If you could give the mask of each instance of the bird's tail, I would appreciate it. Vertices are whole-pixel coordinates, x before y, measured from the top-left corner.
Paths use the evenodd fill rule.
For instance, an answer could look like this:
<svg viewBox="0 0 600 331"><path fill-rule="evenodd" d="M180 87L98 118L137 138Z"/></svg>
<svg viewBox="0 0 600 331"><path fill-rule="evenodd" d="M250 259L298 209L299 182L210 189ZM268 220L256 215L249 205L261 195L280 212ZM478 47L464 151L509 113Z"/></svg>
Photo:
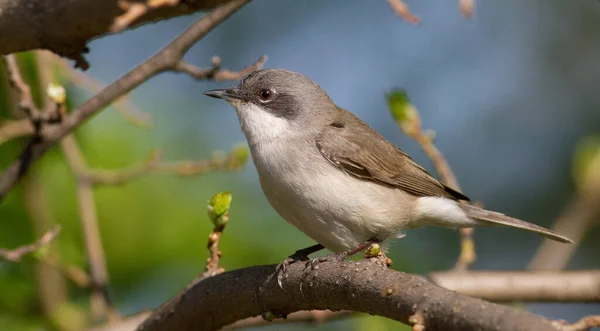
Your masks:
<svg viewBox="0 0 600 331"><path fill-rule="evenodd" d="M521 220L504 215L504 214L487 210L463 203L457 204L463 209L468 217L477 221L484 225L495 226L493 225L512 227L530 231L544 236L553 240L565 243L573 243L572 240L543 227Z"/></svg>

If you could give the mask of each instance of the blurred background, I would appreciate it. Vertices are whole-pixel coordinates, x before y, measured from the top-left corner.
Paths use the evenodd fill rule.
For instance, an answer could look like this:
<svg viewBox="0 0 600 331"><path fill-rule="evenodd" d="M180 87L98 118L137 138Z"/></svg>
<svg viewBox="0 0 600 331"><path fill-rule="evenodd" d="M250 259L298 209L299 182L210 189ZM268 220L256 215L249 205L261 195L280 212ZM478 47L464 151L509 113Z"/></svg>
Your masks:
<svg viewBox="0 0 600 331"><path fill-rule="evenodd" d="M574 198L581 169L576 157L578 148L600 135L600 4L596 1L533 0L529 1L478 1L473 19L463 19L454 1L409 1L410 9L423 20L419 27L397 18L385 1L358 1L273 0L252 2L193 47L185 59L200 67L209 67L211 56L220 55L224 67L238 71L264 54L270 56L265 67L299 71L319 83L340 106L353 112L435 174L435 169L417 144L400 131L388 112L385 95L392 88L404 88L420 112L424 128L436 130L436 144L447 158L466 195L490 208L549 227ZM221 171L192 176L153 173L119 186L99 186L93 191L110 279L110 292L121 313L128 314L158 306L185 286L205 268L207 236L213 228L206 214L206 203L216 191L231 191L233 198L228 226L220 242L221 264L226 270L279 262L296 250L314 243L280 218L262 195L253 163L249 162L237 171ZM154 150L160 150L165 161L210 159L219 150L225 152L244 140L236 115L228 104L202 95L205 90L229 86L238 82L198 82L186 75L166 73L143 84L129 95L132 101L153 119L150 129L133 125L114 108L106 109L75 133L84 155L92 169L114 169L140 163ZM34 241L51 223L62 224L62 232L56 241L56 254L64 264L87 267L73 176L57 147L33 167L28 177L0 205L0 247L9 248ZM44 300L68 297L61 312L71 324L83 320L88 307L88 293L56 275L52 294L42 292L44 280L32 257L18 263L0 262L0 330L38 330L60 328L61 322L44 323ZM151 25L93 41L87 58L92 65L87 74L107 84L157 51L202 15L198 14ZM389 250L394 269L421 274L453 267L460 247L458 232L426 227L392 243ZM478 258L473 269L524 270L542 241L541 237L517 230L494 228L476 230L475 241ZM568 269L600 268L599 227L591 227L568 265ZM534 304L524 308L553 319L573 320L599 311L599 304ZM383 318L364 316L319 326L323 329L398 329L398 324ZM62 68L60 81L67 87L70 105L78 105L93 94L70 80ZM5 167L23 149L25 139L9 141L0 146L0 167ZM6 81L2 78L1 121L9 118ZM31 56L20 56L29 78L36 79L35 65ZM301 329L303 325L273 325L270 329Z"/></svg>

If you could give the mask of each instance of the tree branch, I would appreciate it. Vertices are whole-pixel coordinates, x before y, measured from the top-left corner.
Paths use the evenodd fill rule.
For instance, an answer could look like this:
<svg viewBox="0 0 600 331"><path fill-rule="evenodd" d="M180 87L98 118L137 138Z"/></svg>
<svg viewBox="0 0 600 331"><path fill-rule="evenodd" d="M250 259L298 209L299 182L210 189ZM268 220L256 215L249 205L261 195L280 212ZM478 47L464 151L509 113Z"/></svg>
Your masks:
<svg viewBox="0 0 600 331"><path fill-rule="evenodd" d="M14 249L10 250L0 248L0 260L5 260L13 262L18 262L26 255L37 251L44 246L51 242L60 232L60 226L57 225L52 229L48 231L38 240L32 244L20 246Z"/></svg>
<svg viewBox="0 0 600 331"><path fill-rule="evenodd" d="M93 318L99 320L109 317L112 318L117 314L111 303L108 287L108 273L106 265L98 223L97 210L93 194L93 187L92 183L79 175L87 169L82 153L73 135L68 135L61 142L61 146L68 163L74 175L76 183L76 190L79 209L79 213L90 271L90 283L91 295L90 299Z"/></svg>
<svg viewBox="0 0 600 331"><path fill-rule="evenodd" d="M9 1L5 0L0 2L0 54L8 54L27 50L40 49L47 49L55 53L77 61L76 66L86 68L87 63L83 58L82 54L88 51L86 46L88 42L95 38L108 34L116 18L127 12L119 5L122 0L15 0ZM178 16L191 14L197 11L212 9L220 5L228 4L229 0L188 0L179 2L173 6L163 6L148 11L128 22L128 27L133 27ZM56 19L57 15L61 17L60 21Z"/></svg>
<svg viewBox="0 0 600 331"><path fill-rule="evenodd" d="M438 272L429 274L428 278L435 284L460 293L494 302L600 302L600 270L584 270L567 272L545 271L481 271L459 272Z"/></svg>
<svg viewBox="0 0 600 331"><path fill-rule="evenodd" d="M456 178L444 156L435 145L434 140L435 132L422 130L420 114L415 106L411 102L406 92L399 90L394 90L387 97L390 110L393 116L403 133L418 143L426 154L432 161L438 173L443 184L460 192L461 189ZM461 248L459 257L455 266L455 270L466 270L476 261L476 253L473 238L474 228L460 228L461 240Z"/></svg>
<svg viewBox="0 0 600 331"><path fill-rule="evenodd" d="M29 119L22 119L20 120L11 120L3 121L0 125L0 145L10 140L15 138L33 135L35 133L33 125Z"/></svg>
<svg viewBox="0 0 600 331"><path fill-rule="evenodd" d="M0 176L0 202L8 192L26 173L30 165L61 139L114 100L130 91L148 79L164 71L174 70L190 47L228 17L251 0L232 0L217 8L204 16L168 45L149 59L127 73L80 106L63 119L61 123L52 125L43 125L41 132L41 136L33 139L18 159L13 162ZM2 31L2 24L0 24L0 31Z"/></svg>
<svg viewBox="0 0 600 331"><path fill-rule="evenodd" d="M588 170L582 174L582 179L579 184L575 199L570 204L557 219L552 227L553 230L563 234L573 240L575 244L569 245L561 245L549 240L545 240L539 248L529 264L528 268L535 270L559 270L565 267L580 243L582 242L587 231L593 227L598 225L600 221L600 186L600 147L597 147L596 155L589 161Z"/></svg>
<svg viewBox="0 0 600 331"><path fill-rule="evenodd" d="M194 283L156 310L137 330L141 331L174 330L214 330L239 320L263 314L281 316L302 310L349 310L387 317L407 324L411 316L418 312L423 316L423 323L427 331L511 330L518 331L555 330L550 321L523 311L454 293L415 276L391 270L369 260L355 262L327 262L318 265L318 269L312 270L303 263L295 263L289 266L282 290L271 275L276 270L274 265L252 267L228 272Z"/></svg>

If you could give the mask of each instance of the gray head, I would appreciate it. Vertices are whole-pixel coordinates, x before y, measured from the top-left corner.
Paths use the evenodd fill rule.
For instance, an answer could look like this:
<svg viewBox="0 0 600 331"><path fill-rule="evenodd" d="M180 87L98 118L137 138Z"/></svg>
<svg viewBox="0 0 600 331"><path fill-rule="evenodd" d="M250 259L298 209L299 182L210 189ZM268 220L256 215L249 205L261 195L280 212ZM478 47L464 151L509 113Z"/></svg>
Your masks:
<svg viewBox="0 0 600 331"><path fill-rule="evenodd" d="M266 69L253 72L242 79L237 87L208 91L204 93L209 96L226 100L236 109L243 130L250 144L259 140L292 135L324 125L339 112L337 107L325 92L314 82L308 78L298 73L280 69Z"/></svg>

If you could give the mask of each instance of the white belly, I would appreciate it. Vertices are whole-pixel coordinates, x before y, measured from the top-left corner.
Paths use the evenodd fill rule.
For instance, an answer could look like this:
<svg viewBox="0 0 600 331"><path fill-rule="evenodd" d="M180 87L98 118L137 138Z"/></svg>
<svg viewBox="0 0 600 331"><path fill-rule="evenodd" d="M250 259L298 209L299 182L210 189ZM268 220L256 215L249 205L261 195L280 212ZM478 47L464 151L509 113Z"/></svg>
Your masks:
<svg viewBox="0 0 600 331"><path fill-rule="evenodd" d="M407 227L412 213L411 206L414 198L400 190L386 187L375 183L354 178L329 164L313 146L302 146L311 152L302 154L296 150L292 152L286 149L291 145L299 145L279 141L255 145L251 147L252 156L258 170L262 188L269 202L282 217L317 242L334 252L339 252L351 249L371 238L384 239L397 233ZM305 142L295 141L300 144Z"/></svg>

